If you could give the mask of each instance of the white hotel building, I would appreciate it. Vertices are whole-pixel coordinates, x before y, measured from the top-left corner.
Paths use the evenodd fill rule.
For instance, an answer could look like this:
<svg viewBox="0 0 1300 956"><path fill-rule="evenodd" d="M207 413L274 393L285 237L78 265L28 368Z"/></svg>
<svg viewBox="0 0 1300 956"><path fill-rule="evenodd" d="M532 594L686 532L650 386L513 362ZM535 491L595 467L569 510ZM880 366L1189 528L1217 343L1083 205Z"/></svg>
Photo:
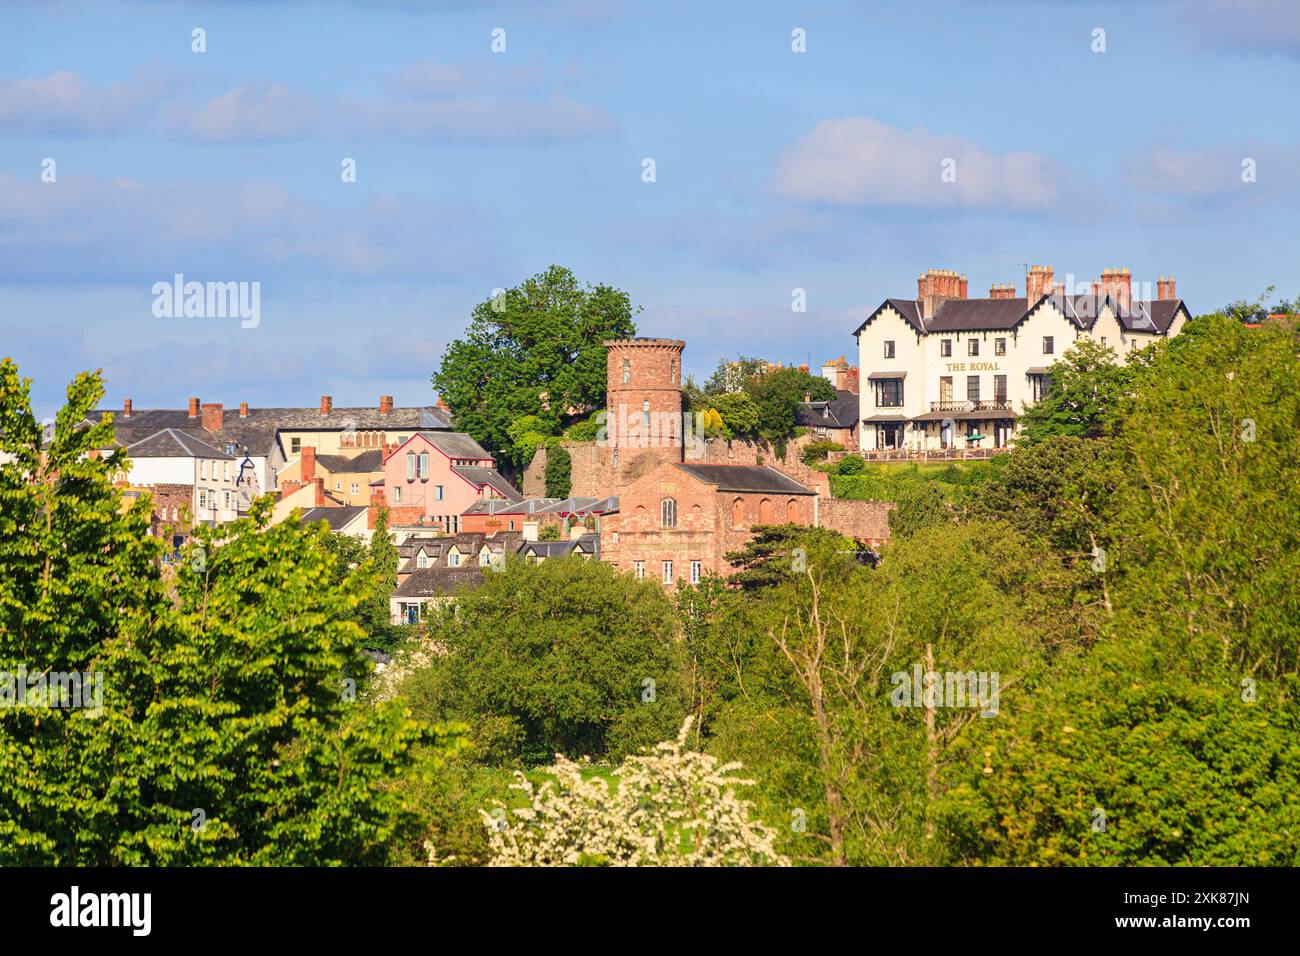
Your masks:
<svg viewBox="0 0 1300 956"><path fill-rule="evenodd" d="M894 449L915 451L948 448L1003 447L1011 443L1021 412L1045 393L1050 367L1079 339L1090 338L1113 349L1122 363L1129 353L1159 338L1176 336L1190 315L1182 300L1175 297L1173 278L1159 278L1156 300L1133 301L1129 269L1106 269L1087 295L1066 294L1062 284L1054 284L1051 267L1032 266L1026 278L1027 296L1018 298L1012 285L994 285L988 298L968 299L966 277L947 270L930 270L919 278L916 299L886 299L856 330L862 386L860 392L861 446L864 451Z"/></svg>

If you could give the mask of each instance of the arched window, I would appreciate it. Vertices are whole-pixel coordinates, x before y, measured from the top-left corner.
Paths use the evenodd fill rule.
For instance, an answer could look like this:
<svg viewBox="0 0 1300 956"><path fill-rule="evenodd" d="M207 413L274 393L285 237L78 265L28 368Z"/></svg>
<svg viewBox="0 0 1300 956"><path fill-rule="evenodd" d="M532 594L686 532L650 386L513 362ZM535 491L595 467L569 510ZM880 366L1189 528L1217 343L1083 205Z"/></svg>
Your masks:
<svg viewBox="0 0 1300 956"><path fill-rule="evenodd" d="M744 525L744 501L740 498L736 498L733 503L732 512L732 525L738 527Z"/></svg>
<svg viewBox="0 0 1300 956"><path fill-rule="evenodd" d="M764 498L760 501L759 510L759 524L770 524L772 520L772 505L769 499Z"/></svg>
<svg viewBox="0 0 1300 956"><path fill-rule="evenodd" d="M667 528L674 528L677 524L677 508L675 500L671 498L664 498L661 503L661 526Z"/></svg>
<svg viewBox="0 0 1300 956"><path fill-rule="evenodd" d="M630 381L630 359L624 359L622 365L622 379L624 384L628 384Z"/></svg>
<svg viewBox="0 0 1300 956"><path fill-rule="evenodd" d="M798 519L798 509L796 499L790 498L787 504L787 521L791 523L797 523Z"/></svg>

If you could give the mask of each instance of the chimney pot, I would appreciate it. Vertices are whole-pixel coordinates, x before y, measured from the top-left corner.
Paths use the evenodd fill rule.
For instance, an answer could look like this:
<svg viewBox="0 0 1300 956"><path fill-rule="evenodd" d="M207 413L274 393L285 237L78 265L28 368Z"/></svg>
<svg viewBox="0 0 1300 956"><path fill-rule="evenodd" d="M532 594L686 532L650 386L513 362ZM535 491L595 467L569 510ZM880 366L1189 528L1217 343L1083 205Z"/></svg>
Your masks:
<svg viewBox="0 0 1300 956"><path fill-rule="evenodd" d="M125 398L123 412L125 418L131 417L133 405L131 398Z"/></svg>
<svg viewBox="0 0 1300 956"><path fill-rule="evenodd" d="M393 404L393 400L392 396L386 395L381 395L379 399L379 412L381 416L387 416L391 411Z"/></svg>
<svg viewBox="0 0 1300 956"><path fill-rule="evenodd" d="M315 479L316 451L315 446L305 446L301 448L300 457L300 478L304 483Z"/></svg>
<svg viewBox="0 0 1300 956"><path fill-rule="evenodd" d="M240 402L239 414L240 418L246 418L248 414L248 402Z"/></svg>
<svg viewBox="0 0 1300 956"><path fill-rule="evenodd" d="M332 410L332 396L325 395L320 398L320 412L323 417L329 415Z"/></svg>
<svg viewBox="0 0 1300 956"><path fill-rule="evenodd" d="M200 400L196 397L190 397L189 401L188 418L195 418L199 416Z"/></svg>

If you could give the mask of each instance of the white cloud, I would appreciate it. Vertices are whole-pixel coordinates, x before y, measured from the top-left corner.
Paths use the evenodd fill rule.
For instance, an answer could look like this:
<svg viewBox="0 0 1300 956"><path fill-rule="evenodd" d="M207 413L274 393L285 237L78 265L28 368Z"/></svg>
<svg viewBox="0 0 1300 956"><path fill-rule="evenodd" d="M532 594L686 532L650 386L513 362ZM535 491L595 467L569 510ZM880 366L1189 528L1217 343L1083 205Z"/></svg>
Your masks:
<svg viewBox="0 0 1300 956"><path fill-rule="evenodd" d="M1230 199L1249 201L1286 196L1300 199L1300 147L1253 143L1182 151L1165 148L1152 148L1128 159L1123 166L1123 180L1133 189L1153 195L1197 200ZM1253 166L1253 183L1243 180L1243 164L1249 160Z"/></svg>
<svg viewBox="0 0 1300 956"><path fill-rule="evenodd" d="M209 100L196 110L174 103L169 105L163 116L163 127L176 135L205 141L268 141L300 138L320 131L320 109L312 97L280 84L245 85Z"/></svg>
<svg viewBox="0 0 1300 956"><path fill-rule="evenodd" d="M1070 169L1047 157L1030 152L990 153L960 136L933 134L921 127L903 131L868 116L822 120L780 157L770 184L772 191L782 198L844 206L957 209L1014 213L1077 213L1096 206L1086 187ZM945 163L952 160L955 177L950 183L942 179Z"/></svg>
<svg viewBox="0 0 1300 956"><path fill-rule="evenodd" d="M136 74L128 81L96 89L76 72L60 70L42 77L9 79L0 83L0 129L18 132L63 135L95 135L121 132L147 121L164 97L166 89L161 77Z"/></svg>

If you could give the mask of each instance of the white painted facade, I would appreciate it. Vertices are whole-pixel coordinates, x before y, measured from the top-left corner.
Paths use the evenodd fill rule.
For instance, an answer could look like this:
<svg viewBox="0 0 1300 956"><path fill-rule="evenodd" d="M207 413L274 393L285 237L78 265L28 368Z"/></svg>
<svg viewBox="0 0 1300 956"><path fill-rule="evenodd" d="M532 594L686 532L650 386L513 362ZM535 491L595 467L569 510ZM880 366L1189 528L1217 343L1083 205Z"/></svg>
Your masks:
<svg viewBox="0 0 1300 956"><path fill-rule="evenodd" d="M859 365L862 377L860 393L861 445L864 451L893 448L915 451L973 447L1005 447L1013 442L1018 418L1041 394L1048 381L1044 373L1079 339L1090 338L1115 350L1119 362L1157 339L1178 334L1186 319L1182 305L1164 333L1142 321L1121 322L1111 301L1105 295L1094 301L1098 316L1067 317L1081 298L1044 296L1014 324L985 328L945 328L942 309L935 328L921 331L889 300L858 329ZM1132 303L1136 314L1150 303ZM1143 324L1150 326L1147 332L1130 326ZM922 315L923 305L917 302L915 315ZM967 442L969 435L983 436Z"/></svg>

